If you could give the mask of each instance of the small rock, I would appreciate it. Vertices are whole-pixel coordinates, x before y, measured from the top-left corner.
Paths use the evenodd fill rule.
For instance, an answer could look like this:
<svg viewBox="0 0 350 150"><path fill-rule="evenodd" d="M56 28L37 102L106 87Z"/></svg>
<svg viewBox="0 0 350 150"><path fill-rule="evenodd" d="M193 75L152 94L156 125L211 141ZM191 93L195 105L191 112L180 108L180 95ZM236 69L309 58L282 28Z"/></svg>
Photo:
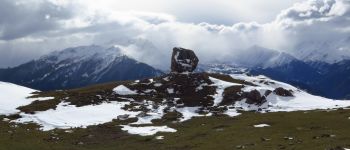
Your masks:
<svg viewBox="0 0 350 150"><path fill-rule="evenodd" d="M293 140L295 138L291 137L284 137L285 140Z"/></svg>
<svg viewBox="0 0 350 150"><path fill-rule="evenodd" d="M266 98L261 96L260 92L256 90L253 90L244 94L247 96L244 96L248 99L245 101L249 104L262 104L266 99Z"/></svg>
<svg viewBox="0 0 350 150"><path fill-rule="evenodd" d="M3 118L3 121L7 122L11 120L7 118Z"/></svg>
<svg viewBox="0 0 350 150"><path fill-rule="evenodd" d="M66 133L73 133L73 130L65 130Z"/></svg>
<svg viewBox="0 0 350 150"><path fill-rule="evenodd" d="M272 139L261 137L261 141L270 141Z"/></svg>
<svg viewBox="0 0 350 150"><path fill-rule="evenodd" d="M322 134L321 137L327 138L331 138L336 137L336 135L328 134Z"/></svg>
<svg viewBox="0 0 350 150"><path fill-rule="evenodd" d="M243 145L239 145L235 147L238 149L244 149L246 147Z"/></svg>
<svg viewBox="0 0 350 150"><path fill-rule="evenodd" d="M223 131L225 129L221 128L218 128L214 130L218 131Z"/></svg>
<svg viewBox="0 0 350 150"><path fill-rule="evenodd" d="M287 97L292 97L293 96L292 91L284 89L285 88L279 87L277 88L273 91L276 95Z"/></svg>
<svg viewBox="0 0 350 150"><path fill-rule="evenodd" d="M129 115L127 114L123 115L121 115L117 116L117 119L120 120L127 120L129 117Z"/></svg>

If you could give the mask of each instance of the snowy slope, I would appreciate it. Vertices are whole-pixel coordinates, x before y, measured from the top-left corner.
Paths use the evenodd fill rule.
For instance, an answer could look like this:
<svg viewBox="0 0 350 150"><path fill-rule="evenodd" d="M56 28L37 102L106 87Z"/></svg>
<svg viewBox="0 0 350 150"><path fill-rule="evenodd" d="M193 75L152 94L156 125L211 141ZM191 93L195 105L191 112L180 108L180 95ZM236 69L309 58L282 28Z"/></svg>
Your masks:
<svg viewBox="0 0 350 150"><path fill-rule="evenodd" d="M0 115L7 115L14 114L20 112L17 108L21 106L23 106L27 105L36 100L41 101L50 100L54 98L52 97L45 97L29 98L27 97L33 96L32 92L37 92L37 90L35 90L21 86L10 83L4 82L0 82Z"/></svg>
<svg viewBox="0 0 350 150"><path fill-rule="evenodd" d="M0 94L0 103L1 113L7 115L15 113L19 113L21 118L12 121L19 123L25 123L34 122L42 126L42 130L51 130L56 128L65 129L81 127L106 123L114 119L123 120L133 118L137 119L130 123L120 124L121 129L131 134L138 134L144 136L152 135L158 132L176 132L176 130L164 125L160 125L154 126L152 120L160 119L169 112L178 113L177 123L189 120L194 117L211 116L214 114L221 113L233 117L240 115L239 111L255 111L264 113L282 111L302 111L320 109L330 109L341 108L350 106L350 101L334 100L312 95L288 84L270 79L264 76L250 76L243 74L232 74L228 76L213 74L198 74L186 74L174 75L174 74L142 81L139 80L127 82L115 86L110 89L103 89L103 91L111 91L104 95L100 93L96 94L96 98L102 102L95 104L91 104L87 103L82 106L77 106L72 103L69 96L60 100L61 102L54 108L43 111L37 111L34 113L19 112L16 107L30 104L34 100L25 98L30 95L34 90L6 83L0 84L1 91L6 91ZM261 101L254 103L249 102L245 94L251 93L256 90L262 97ZM278 88L282 88L292 93L292 96L282 96L274 91ZM185 93L179 86L191 91L190 87L184 87L184 85L193 85L194 92ZM239 88L237 92L232 91L229 93L226 90L233 87ZM237 99L227 98L227 94L235 94ZM215 89L214 93L212 92L204 92L210 89ZM182 82L177 79L188 79L188 81ZM188 96L199 98L197 99L192 98L187 100ZM208 97L212 97L209 102L205 101ZM84 93L90 95L94 93ZM80 95L82 98L87 96ZM102 89L97 89L97 91L101 91ZM204 96L202 100L200 95Z"/></svg>
<svg viewBox="0 0 350 150"><path fill-rule="evenodd" d="M4 82L0 82L0 115L7 115L19 112L16 108L20 106L27 105L31 103L31 100L27 99L27 97L31 95L32 92L35 92L35 90L24 87L9 83Z"/></svg>
<svg viewBox="0 0 350 150"><path fill-rule="evenodd" d="M238 79L242 79L246 81L249 81L259 86L257 87L250 87L248 86L243 89L246 91L250 91L256 89L262 94L269 90L273 90L276 88L281 87L285 89L292 90L294 97L283 97L279 96L274 93L269 94L266 98L268 100L263 104L258 106L245 103L245 100L240 101L235 103L234 106L242 108L244 110L256 110L260 109L262 111L274 112L279 111L293 111L304 110L325 109L338 108L342 107L346 107L350 106L350 101L338 100L329 99L318 96L315 96L308 93L288 84L270 79L264 76L258 76L254 77L243 75L232 75L232 77ZM275 83L267 85L264 83Z"/></svg>

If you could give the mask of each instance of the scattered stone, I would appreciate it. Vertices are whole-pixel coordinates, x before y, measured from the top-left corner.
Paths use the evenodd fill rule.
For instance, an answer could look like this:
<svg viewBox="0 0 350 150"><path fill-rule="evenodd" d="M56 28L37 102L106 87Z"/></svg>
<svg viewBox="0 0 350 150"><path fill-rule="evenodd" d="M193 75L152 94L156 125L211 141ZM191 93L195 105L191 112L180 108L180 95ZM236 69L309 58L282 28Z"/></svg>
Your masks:
<svg viewBox="0 0 350 150"><path fill-rule="evenodd" d="M223 131L225 129L221 128L218 128L214 130L218 131Z"/></svg>
<svg viewBox="0 0 350 150"><path fill-rule="evenodd" d="M277 95L286 97L290 97L294 96L292 93L292 91L284 89L285 88L280 87L276 88L273 92Z"/></svg>
<svg viewBox="0 0 350 150"><path fill-rule="evenodd" d="M8 122L11 120L7 118L3 118L3 121Z"/></svg>
<svg viewBox="0 0 350 150"><path fill-rule="evenodd" d="M270 141L272 139L261 137L261 141Z"/></svg>
<svg viewBox="0 0 350 150"><path fill-rule="evenodd" d="M243 145L239 145L235 147L238 149L244 149L246 147Z"/></svg>
<svg viewBox="0 0 350 150"><path fill-rule="evenodd" d="M65 133L73 133L73 130L65 130Z"/></svg>
<svg viewBox="0 0 350 150"><path fill-rule="evenodd" d="M335 148L331 148L330 150L349 150L340 146L336 146Z"/></svg>
<svg viewBox="0 0 350 150"><path fill-rule="evenodd" d="M265 98L266 97L273 92L270 90L266 90L264 94Z"/></svg>
<svg viewBox="0 0 350 150"><path fill-rule="evenodd" d="M199 60L195 54L192 50L176 47L172 49L174 50L173 51L171 61L171 72L179 73L190 72L194 71L196 68L199 61Z"/></svg>
<svg viewBox="0 0 350 150"><path fill-rule="evenodd" d="M261 96L260 92L256 90L251 90L253 91L247 92L245 93L245 97L247 98L246 102L249 104L261 104L265 102L266 98Z"/></svg>
<svg viewBox="0 0 350 150"><path fill-rule="evenodd" d="M326 138L332 138L336 137L336 135L328 134L322 134L321 137Z"/></svg>
<svg viewBox="0 0 350 150"><path fill-rule="evenodd" d="M138 114L137 113L136 117L144 117L149 116L146 112L142 112Z"/></svg>
<svg viewBox="0 0 350 150"><path fill-rule="evenodd" d="M286 140L293 140L295 138L291 137L287 137L287 136L283 138Z"/></svg>
<svg viewBox="0 0 350 150"><path fill-rule="evenodd" d="M127 120L129 117L129 115L127 114L123 115L121 115L117 116L117 119L120 120Z"/></svg>

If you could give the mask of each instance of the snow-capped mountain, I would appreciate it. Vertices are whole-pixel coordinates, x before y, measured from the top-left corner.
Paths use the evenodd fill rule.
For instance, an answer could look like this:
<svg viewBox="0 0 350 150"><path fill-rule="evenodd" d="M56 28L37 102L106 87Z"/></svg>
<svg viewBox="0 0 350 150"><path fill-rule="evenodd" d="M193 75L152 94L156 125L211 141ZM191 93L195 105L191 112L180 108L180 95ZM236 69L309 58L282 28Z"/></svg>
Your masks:
<svg viewBox="0 0 350 150"><path fill-rule="evenodd" d="M318 42L311 42L313 41L304 42L296 46L295 49L292 54L296 57L302 60L310 62L323 62L331 64L333 64L341 61L350 59L350 44L349 46L350 41L350 37L341 40L333 41L327 41L322 43Z"/></svg>
<svg viewBox="0 0 350 150"><path fill-rule="evenodd" d="M233 56L230 63L239 66L250 68L267 68L281 66L290 63L294 61L299 61L299 60L291 55L284 52L282 52L258 46L255 45L246 49L242 50Z"/></svg>
<svg viewBox="0 0 350 150"><path fill-rule="evenodd" d="M310 54L310 56L315 56L313 60L305 55L305 60L298 59L295 57L289 54L257 46L251 47L233 57L231 62L201 64L199 68L200 71L205 71L219 73L247 73L255 75L264 75L276 80L277 80L291 84L307 91L313 94L330 98L345 99L349 98L349 91L347 87L348 83L350 83L348 65L350 65L348 59L345 54L346 47L345 41L340 41L337 46L332 47L343 47L344 51L343 53L336 52L321 58L316 57L322 53L317 53L318 55ZM320 46L322 52L330 46ZM327 62L331 57L333 61ZM327 60L325 62L321 59Z"/></svg>
<svg viewBox="0 0 350 150"><path fill-rule="evenodd" d="M247 68L239 66L213 63L214 64L201 64L198 69L201 71L206 71L216 73L246 73L254 75L264 75L276 80L288 83L307 91L313 94L323 96L328 98L345 99L350 99L350 89L348 88L350 83L350 60L344 60L337 63L331 64L319 62L310 62L294 61L287 63L283 65L266 68L256 67Z"/></svg>
<svg viewBox="0 0 350 150"><path fill-rule="evenodd" d="M196 70L196 72L204 72L215 73L232 74L239 74L248 73L248 69L246 68L233 65L226 64L220 63L208 63L204 64L199 64Z"/></svg>
<svg viewBox="0 0 350 150"><path fill-rule="evenodd" d="M56 51L40 58L13 68L5 69L0 69L0 80L27 86L33 88L43 90L62 89L79 87L93 84L118 80L124 80L139 79L156 76L162 74L162 72L144 63L139 62L122 53L121 48L113 46L107 48L100 46L92 45L90 46L84 46L69 48L60 51Z"/></svg>

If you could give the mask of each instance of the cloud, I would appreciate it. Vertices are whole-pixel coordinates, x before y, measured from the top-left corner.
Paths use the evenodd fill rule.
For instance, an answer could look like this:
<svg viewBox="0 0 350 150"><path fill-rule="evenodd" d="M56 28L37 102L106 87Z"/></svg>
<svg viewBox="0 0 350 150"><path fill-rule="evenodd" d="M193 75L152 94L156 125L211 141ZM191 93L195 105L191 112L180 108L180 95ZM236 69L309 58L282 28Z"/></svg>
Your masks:
<svg viewBox="0 0 350 150"><path fill-rule="evenodd" d="M47 52L73 46L94 44L107 45L117 45L123 48L127 54L139 60L164 69L168 68L172 47L179 46L194 49L199 56L202 62L224 61L229 62L246 49L252 46L257 45L267 48L283 51L299 56L300 46L307 43L315 44L307 47L306 51L315 51L315 45L321 45L326 42L330 43L346 39L349 35L350 14L349 1L345 0L309 0L298 3L282 11L274 20L263 23L255 22L239 22L231 25L203 22L191 23L183 21L176 16L165 13L136 11L91 9L70 1L46 1L42 0L36 1L32 4L28 1L21 1L17 4L9 0L4 0L0 6L8 9L0 9L0 51L3 57L12 58L19 58L23 61L38 57ZM339 47L330 47L333 51L323 51L327 53L335 53L333 48L338 49L342 48L342 54L350 55L349 46L336 44ZM1 59L0 64L4 66L15 65L22 62L21 61L13 62L7 59Z"/></svg>
<svg viewBox="0 0 350 150"><path fill-rule="evenodd" d="M48 1L40 0L20 0L16 1L8 0L2 0L0 3L0 40L11 40L33 34L38 34L42 32L60 28L60 21L71 18L74 14L71 7L65 7L54 4Z"/></svg>

